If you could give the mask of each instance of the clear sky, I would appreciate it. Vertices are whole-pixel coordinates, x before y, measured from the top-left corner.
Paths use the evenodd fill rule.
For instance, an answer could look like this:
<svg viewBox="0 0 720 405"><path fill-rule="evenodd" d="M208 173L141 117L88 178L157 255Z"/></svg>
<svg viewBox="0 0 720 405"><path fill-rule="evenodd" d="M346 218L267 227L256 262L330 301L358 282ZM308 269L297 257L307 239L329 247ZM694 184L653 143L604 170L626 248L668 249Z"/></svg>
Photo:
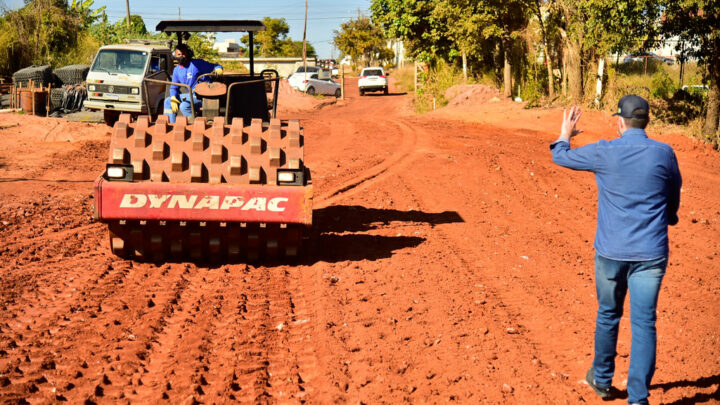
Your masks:
<svg viewBox="0 0 720 405"><path fill-rule="evenodd" d="M153 31L161 19L178 19L178 11L182 19L261 19L266 16L277 18L285 18L290 27L289 36L296 40L302 40L304 12L304 0L290 0L232 1L210 0L193 1L183 0L170 1L166 0L129 0L131 14L139 14L144 20L148 30ZM369 15L370 0L309 0L307 39L315 48L320 58L338 57L339 53L332 45L333 30L338 29L341 23L357 17L359 9L364 14ZM113 23L126 16L126 0L95 0L93 8L105 6L109 21ZM0 0L0 6L12 9L22 6L23 0ZM218 35L218 39L233 38L233 34Z"/></svg>

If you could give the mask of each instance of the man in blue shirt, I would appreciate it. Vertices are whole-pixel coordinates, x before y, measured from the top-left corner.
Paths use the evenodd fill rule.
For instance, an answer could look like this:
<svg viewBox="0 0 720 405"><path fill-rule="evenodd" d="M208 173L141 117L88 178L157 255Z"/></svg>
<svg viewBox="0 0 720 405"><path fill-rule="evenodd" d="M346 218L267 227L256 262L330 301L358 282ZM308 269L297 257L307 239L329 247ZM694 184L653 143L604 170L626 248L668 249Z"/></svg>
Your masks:
<svg viewBox="0 0 720 405"><path fill-rule="evenodd" d="M598 210L595 243L595 271L598 306L595 334L595 354L593 363L586 377L588 383L601 398L609 398L614 374L617 338L625 295L629 289L632 339L627 387L629 404L648 404L649 386L655 370L656 346L656 310L659 291L668 261L668 225L675 225L678 221L677 213L680 199L681 179L675 154L672 148L666 144L649 139L644 130L649 120L649 106L646 100L636 95L627 95L620 100L618 114L618 132L622 137L609 141L604 140L574 149L570 148L570 138L581 132L575 128L582 112L576 106L565 112L560 137L550 146L554 163L572 169L594 172L598 189Z"/></svg>
<svg viewBox="0 0 720 405"><path fill-rule="evenodd" d="M222 66L211 63L201 59L195 59L193 51L185 44L178 44L175 49L175 59L178 63L173 72L172 82L186 84L190 86L193 91L193 97L194 105L196 112L201 106L201 101L196 98L194 94L194 89L198 82L198 76L205 74L214 72L217 76L221 75L223 71ZM192 115L192 109L190 103L190 97L188 93L180 94L179 86L175 85L171 85L170 90L170 96L165 99L164 108L164 114L168 115L170 124L175 122L178 111L184 116L188 116ZM208 79L205 76L201 81Z"/></svg>

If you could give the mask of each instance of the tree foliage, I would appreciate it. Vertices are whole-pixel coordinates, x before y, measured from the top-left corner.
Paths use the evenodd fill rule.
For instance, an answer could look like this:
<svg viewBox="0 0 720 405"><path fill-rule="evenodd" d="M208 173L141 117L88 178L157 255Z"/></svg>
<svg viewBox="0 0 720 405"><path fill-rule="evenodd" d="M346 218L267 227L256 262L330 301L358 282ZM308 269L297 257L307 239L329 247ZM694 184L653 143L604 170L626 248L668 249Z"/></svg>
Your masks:
<svg viewBox="0 0 720 405"><path fill-rule="evenodd" d="M710 80L710 90L707 111L703 128L703 134L717 145L720 144L719 118L720 114L720 0L665 0L664 19L662 30L666 38L674 37L678 39L677 48L683 55L694 57L707 66L708 75Z"/></svg>
<svg viewBox="0 0 720 405"><path fill-rule="evenodd" d="M373 22L380 26L388 38L400 39L404 41L409 55L414 57L421 61L430 62L438 58L448 57L452 48L452 40L443 34L447 27L433 13L437 5L437 0L372 0L370 8Z"/></svg>
<svg viewBox="0 0 720 405"><path fill-rule="evenodd" d="M288 36L289 30L289 25L284 18L278 18L264 17L262 21L267 30L258 32L254 35L253 48L254 55L264 57L297 57L302 56L302 41L295 41ZM314 48L308 42L307 47L307 56L312 57L316 55ZM248 35L244 35L240 40L247 48L249 45L249 39Z"/></svg>
<svg viewBox="0 0 720 405"><path fill-rule="evenodd" d="M357 19L353 19L340 25L340 30L334 30L334 45L345 55L349 55L355 63L363 62L366 66L374 64L378 61L382 61L390 59L394 56L393 52L387 46L387 41L380 27L372 23L368 16L359 15Z"/></svg>
<svg viewBox="0 0 720 405"><path fill-rule="evenodd" d="M35 0L26 2L24 6L19 9L5 12L0 19L0 71L8 74L28 65L53 64L64 60L64 56L77 49L79 45L88 44L85 35L87 26L92 23L97 16L91 8L92 1L79 2L74 0L70 6L66 1L58 0Z"/></svg>
<svg viewBox="0 0 720 405"><path fill-rule="evenodd" d="M130 24L129 28L125 17L113 24L109 23L107 16L103 13L98 22L90 26L88 31L92 35L103 45L108 44L122 43L126 39L139 39L150 38L150 35L141 16L134 14L130 16Z"/></svg>

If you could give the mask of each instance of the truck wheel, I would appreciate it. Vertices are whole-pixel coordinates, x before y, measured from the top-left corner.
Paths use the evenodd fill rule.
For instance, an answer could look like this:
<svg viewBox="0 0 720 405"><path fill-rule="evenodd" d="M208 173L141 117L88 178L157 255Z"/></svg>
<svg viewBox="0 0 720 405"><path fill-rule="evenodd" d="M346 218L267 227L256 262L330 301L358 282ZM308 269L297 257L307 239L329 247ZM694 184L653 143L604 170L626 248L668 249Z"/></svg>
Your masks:
<svg viewBox="0 0 720 405"><path fill-rule="evenodd" d="M307 90L307 94L311 95L315 95L316 93L314 87L310 86Z"/></svg>
<svg viewBox="0 0 720 405"><path fill-rule="evenodd" d="M364 96L365 92L364 94L364 90L361 89L359 92L360 94L360 96Z"/></svg>
<svg viewBox="0 0 720 405"><path fill-rule="evenodd" d="M119 119L120 112L112 110L106 110L108 109L104 110L103 111L103 115L105 124L111 127L114 126L115 122Z"/></svg>
<svg viewBox="0 0 720 405"><path fill-rule="evenodd" d="M340 89L336 89L335 93L335 97L338 98L342 97L341 96L341 91Z"/></svg>
<svg viewBox="0 0 720 405"><path fill-rule="evenodd" d="M389 94L388 89L388 87L385 87L384 90L384 95L388 95Z"/></svg>

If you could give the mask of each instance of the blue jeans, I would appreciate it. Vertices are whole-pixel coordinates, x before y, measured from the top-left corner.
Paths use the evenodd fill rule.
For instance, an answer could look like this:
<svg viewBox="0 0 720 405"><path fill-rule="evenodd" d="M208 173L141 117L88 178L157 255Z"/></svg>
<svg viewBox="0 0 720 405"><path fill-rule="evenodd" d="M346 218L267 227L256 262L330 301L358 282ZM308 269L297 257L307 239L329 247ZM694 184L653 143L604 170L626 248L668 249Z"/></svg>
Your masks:
<svg viewBox="0 0 720 405"><path fill-rule="evenodd" d="M593 365L595 382L601 386L610 386L614 375L616 348L620 320L623 313L623 307L626 291L630 290L630 307L632 340L627 384L628 402L647 403L648 389L655 370L656 350L656 309L660 287L668 262L667 257L648 261L621 261L609 259L595 253L595 264L596 289L599 306L597 312L595 336L595 354Z"/></svg>
<svg viewBox="0 0 720 405"><path fill-rule="evenodd" d="M180 103L178 110L182 115L187 116L192 116L192 110L190 104L190 99L189 94L185 93L179 95ZM168 116L170 123L176 123L176 114L172 112L171 103L171 97L167 97L164 102L164 114ZM193 94L193 98L196 114L202 106L202 101L200 100Z"/></svg>

